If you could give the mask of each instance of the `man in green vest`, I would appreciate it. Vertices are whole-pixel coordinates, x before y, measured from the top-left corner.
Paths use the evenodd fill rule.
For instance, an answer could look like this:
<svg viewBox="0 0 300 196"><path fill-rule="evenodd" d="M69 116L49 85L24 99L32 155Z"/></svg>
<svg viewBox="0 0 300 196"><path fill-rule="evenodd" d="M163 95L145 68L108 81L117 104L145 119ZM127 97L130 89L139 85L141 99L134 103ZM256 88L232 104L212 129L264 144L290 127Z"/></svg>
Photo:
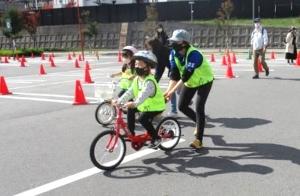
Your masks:
<svg viewBox="0 0 300 196"><path fill-rule="evenodd" d="M157 148L160 143L160 137L159 139L157 133L152 123L153 118L164 111L166 106L164 97L162 92L154 77L151 73L151 69L157 64L157 60L155 55L149 51L139 51L133 56L136 61L135 69L137 76L133 81L131 87L117 100L118 104L123 104L128 107L127 120L129 130L134 136L135 122L135 112L139 111L140 113L139 121L144 128L148 131L152 138L150 146L152 148ZM128 101L132 99L135 101Z"/></svg>
<svg viewBox="0 0 300 196"><path fill-rule="evenodd" d="M206 101L211 89L213 82L213 72L211 66L207 60L202 54L199 49L193 47L190 43L190 34L186 30L182 29L178 29L173 32L172 36L169 40L171 44L172 48L170 55L170 61L171 69L169 86L164 95L167 99L183 84L180 95L179 100L179 110L196 123L196 127L195 132L196 139L189 145L192 147L198 149L202 148L202 144L205 124L205 107ZM195 94L197 94L195 111L188 105L191 101Z"/></svg>

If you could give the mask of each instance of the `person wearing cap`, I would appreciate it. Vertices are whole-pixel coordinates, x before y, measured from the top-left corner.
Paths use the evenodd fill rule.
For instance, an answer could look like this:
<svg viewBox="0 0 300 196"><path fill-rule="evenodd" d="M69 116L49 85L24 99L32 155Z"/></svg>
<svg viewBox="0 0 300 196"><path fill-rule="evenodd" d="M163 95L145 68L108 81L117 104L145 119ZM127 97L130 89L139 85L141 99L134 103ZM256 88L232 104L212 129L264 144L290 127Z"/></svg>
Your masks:
<svg viewBox="0 0 300 196"><path fill-rule="evenodd" d="M172 36L169 40L171 44L172 48L170 55L170 61L171 67L170 80L168 88L165 93L165 96L168 100L176 90L178 88L182 85L182 87L179 99L179 110L196 123L196 129L195 140L189 145L192 147L197 149L202 148L203 138L205 123L205 105L213 83L214 78L213 73L211 66L200 50L196 48L190 44L190 34L186 30L182 29L178 29L173 32ZM196 112L191 108L189 104L194 96L197 93L196 106Z"/></svg>
<svg viewBox="0 0 300 196"><path fill-rule="evenodd" d="M285 58L287 59L287 63L289 64L293 64L294 63L293 60L295 60L297 58L297 54L296 39L296 28L292 26L287 34L285 41L286 45L285 52Z"/></svg>
<svg viewBox="0 0 300 196"><path fill-rule="evenodd" d="M151 73L151 68L155 67L157 63L156 56L150 51L139 51L133 56L136 62L135 67L137 77L135 77L131 86L117 101L117 104L121 104L128 108L127 118L128 128L130 132L134 135L135 123L135 112L139 111L140 113L139 121L144 128L148 131L152 138L150 148L157 148L159 145L161 140L158 137L157 132L152 123L153 118L164 111L166 106L165 99L161 90L153 75ZM132 99L134 101L128 101Z"/></svg>
<svg viewBox="0 0 300 196"><path fill-rule="evenodd" d="M123 64L121 72L116 73L112 74L111 75L112 79L114 77L121 76L120 83L119 81L119 86L121 90L118 95L118 97L121 97L131 85L132 82L135 76L136 76L135 71L135 61L133 57L133 56L137 51L137 49L135 47L131 46L125 46L122 50L122 58Z"/></svg>
<svg viewBox="0 0 300 196"><path fill-rule="evenodd" d="M268 45L268 39L267 30L264 28L262 26L260 22L260 18L256 18L254 21L254 29L251 35L251 44L253 49L254 61L253 63L255 74L253 77L253 79L258 79L259 77L258 60L260 56L261 58L261 62L263 67L265 71L266 76L270 75L269 74L269 68L265 60L265 57L266 49Z"/></svg>

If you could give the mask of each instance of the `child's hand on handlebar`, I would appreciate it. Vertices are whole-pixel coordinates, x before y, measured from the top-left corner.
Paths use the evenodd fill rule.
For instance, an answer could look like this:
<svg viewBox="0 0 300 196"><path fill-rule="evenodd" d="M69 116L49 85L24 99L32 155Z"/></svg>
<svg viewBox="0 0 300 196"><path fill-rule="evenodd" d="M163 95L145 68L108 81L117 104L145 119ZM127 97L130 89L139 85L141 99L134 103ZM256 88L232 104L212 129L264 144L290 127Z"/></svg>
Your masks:
<svg viewBox="0 0 300 196"><path fill-rule="evenodd" d="M136 107L134 103L135 102L130 101L124 104L124 106L128 108L135 108Z"/></svg>
<svg viewBox="0 0 300 196"><path fill-rule="evenodd" d="M112 101L111 99L111 104L115 106L117 106L118 105L117 100L113 99Z"/></svg>

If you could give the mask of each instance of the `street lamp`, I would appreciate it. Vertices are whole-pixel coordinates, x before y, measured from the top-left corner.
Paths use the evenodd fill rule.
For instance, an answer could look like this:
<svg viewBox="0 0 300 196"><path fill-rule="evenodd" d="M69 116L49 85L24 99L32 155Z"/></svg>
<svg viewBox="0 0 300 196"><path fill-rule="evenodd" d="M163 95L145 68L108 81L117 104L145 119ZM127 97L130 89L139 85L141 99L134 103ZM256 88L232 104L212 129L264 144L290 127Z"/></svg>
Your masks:
<svg viewBox="0 0 300 196"><path fill-rule="evenodd" d="M195 2L193 1L189 1L190 7L191 21L192 23L193 21L193 12L194 14L193 6Z"/></svg>
<svg viewBox="0 0 300 196"><path fill-rule="evenodd" d="M252 0L252 18L254 22L255 14L255 0Z"/></svg>

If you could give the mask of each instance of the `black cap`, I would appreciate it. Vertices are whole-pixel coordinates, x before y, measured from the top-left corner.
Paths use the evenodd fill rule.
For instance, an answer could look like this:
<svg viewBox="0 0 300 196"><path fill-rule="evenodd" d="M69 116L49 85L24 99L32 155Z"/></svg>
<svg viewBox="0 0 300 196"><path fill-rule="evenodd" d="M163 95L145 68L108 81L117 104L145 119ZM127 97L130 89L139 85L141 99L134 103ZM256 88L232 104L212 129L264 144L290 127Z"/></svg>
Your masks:
<svg viewBox="0 0 300 196"><path fill-rule="evenodd" d="M254 21L254 23L259 23L261 19L259 18L255 18Z"/></svg>

